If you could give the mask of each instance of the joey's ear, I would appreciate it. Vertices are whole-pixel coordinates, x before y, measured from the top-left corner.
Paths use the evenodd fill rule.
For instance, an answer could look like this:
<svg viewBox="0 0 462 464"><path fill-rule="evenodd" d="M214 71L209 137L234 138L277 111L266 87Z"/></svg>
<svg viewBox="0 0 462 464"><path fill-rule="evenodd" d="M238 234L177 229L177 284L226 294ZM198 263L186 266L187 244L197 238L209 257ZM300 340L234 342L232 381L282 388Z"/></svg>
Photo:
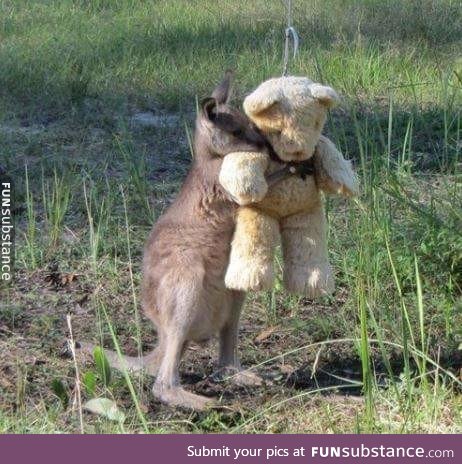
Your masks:
<svg viewBox="0 0 462 464"><path fill-rule="evenodd" d="M231 91L232 83L234 75L232 70L227 70L221 83L216 87L212 93L212 97L215 98L218 104L225 104L229 102L231 95Z"/></svg>
<svg viewBox="0 0 462 464"><path fill-rule="evenodd" d="M204 99L201 102L201 109L203 114L207 120L212 121L216 118L217 101L214 97L209 97Z"/></svg>
<svg viewBox="0 0 462 464"><path fill-rule="evenodd" d="M310 90L313 97L319 101L328 108L335 106L339 102L339 97L335 90L328 86L324 86L320 84L314 84L310 85Z"/></svg>

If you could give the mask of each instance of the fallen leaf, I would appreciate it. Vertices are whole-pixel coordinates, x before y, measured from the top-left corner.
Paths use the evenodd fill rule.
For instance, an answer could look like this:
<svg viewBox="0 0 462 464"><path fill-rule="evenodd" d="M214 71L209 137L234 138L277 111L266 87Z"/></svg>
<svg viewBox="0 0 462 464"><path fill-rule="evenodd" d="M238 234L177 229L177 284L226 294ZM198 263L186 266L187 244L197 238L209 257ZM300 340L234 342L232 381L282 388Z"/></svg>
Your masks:
<svg viewBox="0 0 462 464"><path fill-rule="evenodd" d="M289 364L280 364L279 367L280 371L285 374L291 374L295 371L295 367Z"/></svg>
<svg viewBox="0 0 462 464"><path fill-rule="evenodd" d="M77 315L81 315L88 314L89 310L84 308L79 304L77 303L74 309L74 313Z"/></svg>
<svg viewBox="0 0 462 464"><path fill-rule="evenodd" d="M147 414L149 411L149 406L144 403L140 403L139 406L140 406L140 410L145 414Z"/></svg>
<svg viewBox="0 0 462 464"><path fill-rule="evenodd" d="M92 413L103 416L113 421L120 422L124 422L125 418L125 414L119 410L115 402L107 398L96 398L88 401L83 405L84 409Z"/></svg>
<svg viewBox="0 0 462 464"><path fill-rule="evenodd" d="M72 273L68 274L65 274L61 275L61 285L64 286L70 283L74 280L76 279L76 275Z"/></svg>
<svg viewBox="0 0 462 464"><path fill-rule="evenodd" d="M265 340L269 338L278 328L277 326L272 326L264 330L259 334L255 337L255 342L260 343Z"/></svg>

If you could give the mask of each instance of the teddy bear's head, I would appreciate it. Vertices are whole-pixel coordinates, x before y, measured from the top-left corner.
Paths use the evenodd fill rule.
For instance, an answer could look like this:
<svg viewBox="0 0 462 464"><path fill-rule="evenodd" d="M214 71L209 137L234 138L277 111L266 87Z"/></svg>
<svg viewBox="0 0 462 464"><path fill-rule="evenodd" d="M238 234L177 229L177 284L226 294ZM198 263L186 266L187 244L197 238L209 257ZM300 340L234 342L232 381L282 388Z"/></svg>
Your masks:
<svg viewBox="0 0 462 464"><path fill-rule="evenodd" d="M243 105L246 113L249 117L267 137L280 157L285 161L301 161L310 158L313 154L325 123L328 109L338 101L338 97L335 91L330 87L315 83L304 77L281 77L268 80L261 84L258 88L245 98Z"/></svg>

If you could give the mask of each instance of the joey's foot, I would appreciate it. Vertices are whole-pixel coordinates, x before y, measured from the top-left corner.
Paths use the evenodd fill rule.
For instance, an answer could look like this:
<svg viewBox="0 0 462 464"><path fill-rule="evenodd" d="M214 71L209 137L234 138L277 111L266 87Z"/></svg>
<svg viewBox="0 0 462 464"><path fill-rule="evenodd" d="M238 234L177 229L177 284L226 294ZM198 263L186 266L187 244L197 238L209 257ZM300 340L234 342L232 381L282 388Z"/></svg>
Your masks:
<svg viewBox="0 0 462 464"><path fill-rule="evenodd" d="M227 366L221 368L212 375L213 380L218 381L229 381L237 385L242 386L261 386L264 382L262 377L255 373L248 370L244 370L240 368L231 366Z"/></svg>
<svg viewBox="0 0 462 464"><path fill-rule="evenodd" d="M309 267L292 269L284 272L284 286L290 293L302 295L311 298L316 298L332 294L334 290L334 280L331 267L329 263L323 262L311 264Z"/></svg>
<svg viewBox="0 0 462 464"><path fill-rule="evenodd" d="M262 264L258 264L253 261L246 263L234 263L231 258L225 277L225 284L227 288L236 290L249 291L255 291L268 290L272 287L274 280L274 273L272 263Z"/></svg>
<svg viewBox="0 0 462 464"><path fill-rule="evenodd" d="M153 388L153 395L162 402L168 405L196 411L204 411L218 406L218 403L214 399L192 393L185 390L181 387L175 387L169 388L161 387L155 384Z"/></svg>

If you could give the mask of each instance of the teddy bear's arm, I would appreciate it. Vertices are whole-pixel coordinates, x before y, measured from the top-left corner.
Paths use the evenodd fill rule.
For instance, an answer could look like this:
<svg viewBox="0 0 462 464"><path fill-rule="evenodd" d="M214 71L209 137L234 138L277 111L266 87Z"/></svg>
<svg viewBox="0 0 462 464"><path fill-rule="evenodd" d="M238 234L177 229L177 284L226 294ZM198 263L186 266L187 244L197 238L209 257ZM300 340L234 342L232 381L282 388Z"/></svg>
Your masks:
<svg viewBox="0 0 462 464"><path fill-rule="evenodd" d="M317 145L314 157L315 167L315 177L319 188L327 193L331 193L346 196L358 195L358 182L357 177L351 166L351 162L345 159L342 154L328 138L321 135Z"/></svg>
<svg viewBox="0 0 462 464"><path fill-rule="evenodd" d="M267 155L263 153L249 152L235 152L226 155L223 161L219 176L220 183L232 198L241 206L256 202L261 201L267 193L268 187L265 177L265 172L268 166L269 160Z"/></svg>

